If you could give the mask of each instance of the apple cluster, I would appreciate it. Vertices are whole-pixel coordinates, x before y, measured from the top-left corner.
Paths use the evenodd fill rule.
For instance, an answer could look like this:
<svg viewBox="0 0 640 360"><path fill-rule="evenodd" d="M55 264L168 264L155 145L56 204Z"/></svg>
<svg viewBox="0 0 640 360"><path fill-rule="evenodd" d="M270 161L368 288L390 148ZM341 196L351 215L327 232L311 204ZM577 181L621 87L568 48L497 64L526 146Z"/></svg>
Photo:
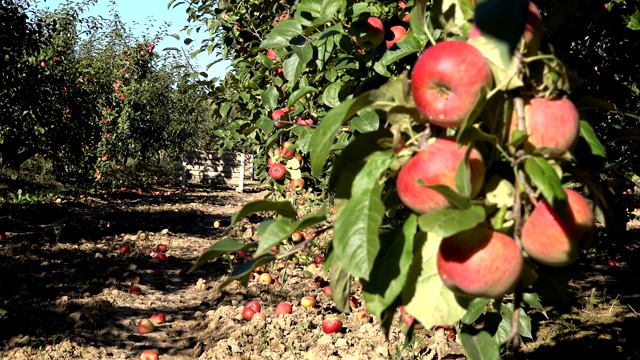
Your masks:
<svg viewBox="0 0 640 360"><path fill-rule="evenodd" d="M296 154L294 143L287 141L283 143L282 147L274 149L272 155L267 161L269 168L268 173L271 178L276 181L283 181L289 172L291 178L289 182L290 188L297 192L300 192L304 190L305 181L301 177L299 173L299 169L305 163L301 155Z"/></svg>
<svg viewBox="0 0 640 360"><path fill-rule="evenodd" d="M471 143L462 143L450 136L475 114L494 85L492 70L484 54L469 42L458 40L446 40L431 46L419 56L412 70L411 81L411 93L416 107L421 116L417 122L427 127L434 136L421 145L399 170L396 179L396 187L400 199L411 211L422 215L457 207L441 188L446 187L458 195L481 201L484 194L485 173L488 167L481 152ZM468 230L446 237L441 241L437 256L437 268L444 285L459 295L475 297L499 298L513 291L522 274L527 258L548 266L561 267L574 263L594 232L594 215L590 204L580 193L566 188L566 206L554 208L544 198L532 201L532 210L525 216L519 243L503 229L493 229L488 221ZM530 155L550 148L556 153L571 152L578 141L580 117L575 106L566 96L523 96L524 104L523 115L514 109L506 128L506 146ZM540 48L543 32L540 14L536 6L530 2L528 21L522 38L524 54L535 54ZM468 186L462 191L458 172L460 168L467 169ZM469 38L481 37L483 32L474 25ZM375 31L360 46L375 43ZM376 26L377 22L369 20L370 27Z"/></svg>

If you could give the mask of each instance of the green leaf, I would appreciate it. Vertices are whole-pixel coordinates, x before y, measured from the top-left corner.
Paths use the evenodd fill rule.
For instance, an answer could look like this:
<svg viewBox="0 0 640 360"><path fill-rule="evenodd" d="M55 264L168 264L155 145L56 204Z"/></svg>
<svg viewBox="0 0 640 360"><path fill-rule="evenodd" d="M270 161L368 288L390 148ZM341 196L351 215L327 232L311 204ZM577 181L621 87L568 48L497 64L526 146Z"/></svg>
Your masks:
<svg viewBox="0 0 640 360"><path fill-rule="evenodd" d="M322 0L301 0L297 7L297 11L304 12L309 12L315 19L321 15L324 1Z"/></svg>
<svg viewBox="0 0 640 360"><path fill-rule="evenodd" d="M243 218L251 214L264 211L273 211L285 217L292 218L297 217L297 213L291 202L287 201L282 201L278 202L263 200L252 202L246 204L236 213L235 213L231 219L231 225L234 225L238 221Z"/></svg>
<svg viewBox="0 0 640 360"><path fill-rule="evenodd" d="M278 102L279 94L275 86L271 85L261 93L261 96L263 104L269 111L273 111L278 105Z"/></svg>
<svg viewBox="0 0 640 360"><path fill-rule="evenodd" d="M529 293L525 292L524 294L523 292L523 302L532 308L542 310L544 309L540 301L539 297L537 293Z"/></svg>
<svg viewBox="0 0 640 360"><path fill-rule="evenodd" d="M381 248L377 255L369 281L364 282L363 287L363 296L368 310L377 317L381 317L384 310L392 304L401 293L404 286L413 257L414 238L417 231L417 218L415 214L411 214L404 223L402 228L387 232L380 235Z"/></svg>
<svg viewBox="0 0 640 360"><path fill-rule="evenodd" d="M640 10L636 9L636 12L630 16L624 16L624 18L627 22L627 28L628 28L632 30L640 30Z"/></svg>
<svg viewBox="0 0 640 360"><path fill-rule="evenodd" d="M258 266L274 261L276 257L270 254L266 254L251 261L242 263L237 266L229 277L225 281L220 284L219 289L224 289L227 285L236 280L240 280L245 287L248 283L250 273Z"/></svg>
<svg viewBox="0 0 640 360"><path fill-rule="evenodd" d="M580 123L580 136L584 138L587 142L590 148L593 155L602 157L606 159L606 151L604 147L598 138L594 130L591 126L587 121L581 120Z"/></svg>
<svg viewBox="0 0 640 360"><path fill-rule="evenodd" d="M421 230L425 232L432 232L444 238L451 236L462 231L468 230L485 221L486 215L484 207L480 206L473 206L465 210L455 209L443 209L433 212L424 214L419 217L419 225Z"/></svg>
<svg viewBox="0 0 640 360"><path fill-rule="evenodd" d="M336 260L340 263L343 269L352 275L367 280L369 276L380 247L378 235L384 214L385 208L380 198L382 189L379 179L382 173L386 171L392 159L392 154L388 152L378 152L369 157L366 164L355 178L352 185L351 196L346 206L340 213L335 223L333 244L335 251Z"/></svg>
<svg viewBox="0 0 640 360"><path fill-rule="evenodd" d="M474 323L483 313L486 308L492 300L487 298L474 298L469 304L467 308L467 313L462 317L461 322L464 324L470 325Z"/></svg>
<svg viewBox="0 0 640 360"><path fill-rule="evenodd" d="M464 332L460 333L460 341L466 354L470 360L496 360L500 359L500 353L499 348L489 333L485 331L481 331L474 335Z"/></svg>
<svg viewBox="0 0 640 360"><path fill-rule="evenodd" d="M561 181L553 168L544 158L532 156L525 160L524 170L530 178L533 185L540 190L545 198L553 208L560 210L559 213L562 213L562 209L566 204L566 195L562 187Z"/></svg>
<svg viewBox="0 0 640 360"><path fill-rule="evenodd" d="M205 264L209 261L222 255L246 249L253 248L258 245L254 243L246 244L242 244L232 239L227 238L223 238L223 239L210 246L197 260L194 264L189 271L190 272L194 271L201 266Z"/></svg>
<svg viewBox="0 0 640 360"><path fill-rule="evenodd" d="M351 294L350 288L351 280L351 275L341 267L341 264L337 261L331 261L331 282L332 298L337 309L342 312L350 312L349 298Z"/></svg>
<svg viewBox="0 0 640 360"><path fill-rule="evenodd" d="M344 84L339 81L338 82L334 82L327 86L324 91L322 95L322 100L324 104L332 108L340 104L339 94L341 89Z"/></svg>
<svg viewBox="0 0 640 360"><path fill-rule="evenodd" d="M303 30L301 24L294 19L289 18L279 22L266 37L259 47L264 48L277 48L290 46L290 41L295 37L303 34Z"/></svg>
<svg viewBox="0 0 640 360"><path fill-rule="evenodd" d="M365 109L359 113L360 116L356 117L349 121L349 124L358 131L362 133L374 132L378 130L380 124L380 120L378 116L375 111Z"/></svg>
<svg viewBox="0 0 640 360"><path fill-rule="evenodd" d="M427 237L426 241L417 241L416 244L421 246L414 250L414 259L406 283L414 285L404 287L402 296L407 312L413 315L427 328L443 324L452 324L458 322L467 312L453 292L444 285L438 273L436 260L441 238L434 234L427 234L421 233L423 237Z"/></svg>
<svg viewBox="0 0 640 360"><path fill-rule="evenodd" d="M309 214L300 219L300 221L292 223L289 219L281 219L273 222L261 233L261 237L254 257L260 256L270 251L272 247L289 237L296 231L318 224L326 220L326 214L327 210L324 206L322 209L314 213Z"/></svg>
<svg viewBox="0 0 640 360"><path fill-rule="evenodd" d="M292 83L296 83L302 72L304 66L296 54L286 59L283 63L283 72L285 77L288 81Z"/></svg>
<svg viewBox="0 0 640 360"><path fill-rule="evenodd" d="M423 50L426 44L425 42L418 38L415 33L408 33L400 42L396 43L398 48L390 51L386 51L382 58L380 59L380 63L385 66L390 65L398 61L407 56L411 55L416 54Z"/></svg>
<svg viewBox="0 0 640 360"><path fill-rule="evenodd" d="M324 0L322 3L322 7L320 13L321 17L328 19L329 19L335 16L338 10L343 7L343 0Z"/></svg>
<svg viewBox="0 0 640 360"><path fill-rule="evenodd" d="M288 103L289 106L294 105L296 101L297 101L304 96L308 94L318 92L318 89L315 88L310 86L305 86L300 88L293 92L289 98Z"/></svg>
<svg viewBox="0 0 640 360"><path fill-rule="evenodd" d="M471 170L469 164L469 155L473 147L469 145L466 149L464 157L464 161L460 162L457 169L455 179L455 183L459 194L465 197L470 197L472 192L471 175L472 177Z"/></svg>
<svg viewBox="0 0 640 360"><path fill-rule="evenodd" d="M459 209L464 209L469 207L470 199L467 197L461 195L449 187L445 185L427 185L421 180L423 179L418 179L418 184L429 188L434 190L438 192L442 195L448 200L450 204Z"/></svg>

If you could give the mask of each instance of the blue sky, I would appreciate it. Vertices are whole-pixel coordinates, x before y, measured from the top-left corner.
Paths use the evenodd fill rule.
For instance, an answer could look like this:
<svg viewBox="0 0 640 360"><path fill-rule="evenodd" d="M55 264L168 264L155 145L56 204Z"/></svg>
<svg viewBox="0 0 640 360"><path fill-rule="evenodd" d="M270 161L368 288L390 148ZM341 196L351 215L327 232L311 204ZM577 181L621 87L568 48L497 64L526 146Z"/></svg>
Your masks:
<svg viewBox="0 0 640 360"><path fill-rule="evenodd" d="M169 34L179 33L180 41L170 36L166 37L155 46L158 51L168 47L187 48L182 41L187 37L186 32L181 32L182 28L188 24L185 4L167 10L168 0L115 0L115 7L122 19L137 36L146 33L154 34L164 22L172 24L168 30ZM86 15L109 17L109 11L111 7L111 0L98 0L96 5L92 6ZM205 71L206 65L215 60L214 54L208 55L204 52L197 56L193 64L200 71ZM230 62L224 61L212 66L207 72L210 77L223 77ZM65 0L35 0L30 2L37 7L55 9ZM193 31L189 37L195 40L192 44L198 44L203 37ZM145 30L150 26L151 30Z"/></svg>

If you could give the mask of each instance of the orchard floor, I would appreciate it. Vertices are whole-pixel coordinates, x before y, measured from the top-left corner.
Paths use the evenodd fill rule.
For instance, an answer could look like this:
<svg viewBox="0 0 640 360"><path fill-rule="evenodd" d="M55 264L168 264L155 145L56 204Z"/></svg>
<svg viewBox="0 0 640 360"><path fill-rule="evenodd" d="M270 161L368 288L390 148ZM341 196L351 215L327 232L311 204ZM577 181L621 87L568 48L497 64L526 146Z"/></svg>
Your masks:
<svg viewBox="0 0 640 360"><path fill-rule="evenodd" d="M263 198L267 192L256 186L241 194L231 190L200 189L163 196L126 192L48 205L26 206L10 213L0 213L0 227L7 235L0 243L0 307L8 311L0 320L0 359L137 359L145 349L156 349L162 359L453 359L465 358L458 343L428 329L417 331L414 340L403 349L403 324L398 315L387 341L376 321L362 322L356 318L357 311L343 316L343 332L332 335L323 334L320 324L325 315L338 314L330 298L314 285L314 276L330 277L321 269L288 263L285 271L271 271L281 284L268 286L251 281L247 289L234 282L222 291L217 288L240 259L235 256L213 261L186 277L177 275L181 269L189 268L205 248L226 235L248 240L253 238L258 219L246 220L235 228L213 227L214 220L228 220L244 203ZM631 221L628 236L602 251L589 253L579 264L582 275L571 280L569 307L544 303L548 320L540 313L533 313L535 340L525 340L520 357L527 359L553 358L568 354L573 358L625 359L638 357L640 353L640 294L640 235L634 232L640 225ZM150 334L140 335L135 324L155 312L166 313L167 321ZM245 321L240 315L245 302L258 299L267 318L265 322ZM167 254L177 257L173 262L159 263L145 250L163 242L168 244ZM293 303L293 313L280 318L274 316L275 307L281 300ZM318 305L310 310L299 306L301 297L310 295L318 298ZM116 251L125 242L132 245L132 251L124 256ZM126 291L132 285L139 285L144 293L140 297ZM137 240L140 231L149 234L146 241ZM163 278L152 275L155 269L163 270ZM361 299L358 287L354 284L356 298ZM617 266L608 266L608 260L614 260Z"/></svg>

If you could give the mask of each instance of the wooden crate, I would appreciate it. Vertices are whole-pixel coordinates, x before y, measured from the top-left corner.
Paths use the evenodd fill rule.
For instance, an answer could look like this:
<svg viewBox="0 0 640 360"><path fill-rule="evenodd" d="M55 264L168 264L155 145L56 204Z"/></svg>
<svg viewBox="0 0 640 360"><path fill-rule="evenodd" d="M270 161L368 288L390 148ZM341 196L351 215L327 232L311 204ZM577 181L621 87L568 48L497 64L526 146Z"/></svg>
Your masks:
<svg viewBox="0 0 640 360"><path fill-rule="evenodd" d="M208 151L187 151L183 153L183 167L182 186L185 187L187 183L197 184L206 186L217 185L236 186L236 191L243 192L245 180L253 178L253 171L252 156L241 153L228 153L218 154L218 152Z"/></svg>

